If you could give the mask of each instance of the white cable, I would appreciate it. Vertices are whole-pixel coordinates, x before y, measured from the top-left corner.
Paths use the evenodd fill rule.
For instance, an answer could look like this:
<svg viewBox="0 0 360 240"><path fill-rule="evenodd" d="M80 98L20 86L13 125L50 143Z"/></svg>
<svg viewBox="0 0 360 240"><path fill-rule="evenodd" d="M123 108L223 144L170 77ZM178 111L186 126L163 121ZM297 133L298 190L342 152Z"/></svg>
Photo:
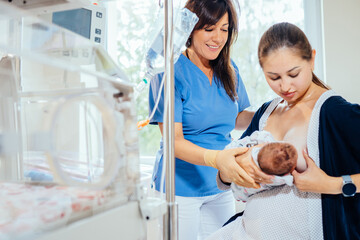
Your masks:
<svg viewBox="0 0 360 240"><path fill-rule="evenodd" d="M156 100L154 107L148 119L151 120L155 113L155 111L156 111L161 97L161 93L164 83L165 77L164 79L165 75L164 73L162 79L162 80L160 84L159 91L158 91L159 93ZM165 116L165 115L166 114L162 115Z"/></svg>
<svg viewBox="0 0 360 240"><path fill-rule="evenodd" d="M165 190L165 177L167 165L167 160L164 156L164 140L163 142L163 164L161 173L160 184L160 191L162 199L166 199L165 198L166 195L164 194ZM168 94L165 94L164 92L164 105L163 123L163 132L164 134L164 129L167 129L168 124L168 120L167 116L168 108L166 107L168 104L169 98ZM164 78L165 74L164 73L163 78L160 88L162 87L164 82ZM164 119L165 118L166 116L166 119ZM161 95L160 93L159 95ZM160 92L161 94L161 91Z"/></svg>
<svg viewBox="0 0 360 240"><path fill-rule="evenodd" d="M115 140L117 125L113 111L103 99L97 96L91 95L81 95L62 99L58 102L49 118L45 122L45 126L50 133L51 139L50 138L51 147L46 154L47 159L50 169L54 175L54 178L61 183L72 186L76 186L85 187L98 190L106 188L115 178L117 176L120 165L120 159L124 156L120 156L120 149ZM70 104L81 101L89 102L95 105L102 114L102 118L103 122L102 126L104 130L104 142L108 143L110 146L104 148L104 169L99 182L82 182L72 179L62 168L54 147L53 140L54 135L53 131L55 128L57 120L63 108Z"/></svg>

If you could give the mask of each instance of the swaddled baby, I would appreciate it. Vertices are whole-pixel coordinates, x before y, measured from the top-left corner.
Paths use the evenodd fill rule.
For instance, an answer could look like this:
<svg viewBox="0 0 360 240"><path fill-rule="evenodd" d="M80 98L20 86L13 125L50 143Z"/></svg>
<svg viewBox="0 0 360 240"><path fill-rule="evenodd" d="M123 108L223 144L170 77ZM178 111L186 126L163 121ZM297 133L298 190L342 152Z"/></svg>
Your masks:
<svg viewBox="0 0 360 240"><path fill-rule="evenodd" d="M290 173L295 169L298 157L296 148L291 144L283 142L276 142L270 133L266 131L254 131L251 135L239 140L232 141L225 149L240 147L249 147L264 143L266 144L261 147L253 147L251 154L255 162L263 172L275 176L272 184L261 184L259 189L241 187L233 183L231 185L234 196L237 200L246 201L251 195L274 187L286 184L292 187L293 183L293 178Z"/></svg>

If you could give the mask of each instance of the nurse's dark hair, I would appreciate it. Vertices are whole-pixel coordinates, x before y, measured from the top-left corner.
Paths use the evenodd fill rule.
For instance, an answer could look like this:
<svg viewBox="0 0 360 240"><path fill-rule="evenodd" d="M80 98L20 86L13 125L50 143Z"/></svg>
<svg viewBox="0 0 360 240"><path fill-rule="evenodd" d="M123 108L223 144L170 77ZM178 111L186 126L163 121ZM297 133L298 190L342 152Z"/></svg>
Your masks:
<svg viewBox="0 0 360 240"><path fill-rule="evenodd" d="M231 99L234 101L237 97L236 88L236 77L235 70L231 63L230 56L230 49L238 34L238 17L232 0L188 0L184 7L187 8L198 16L199 20L195 26L193 32L214 25L228 12L229 23L228 30L228 38L225 45L216 59L209 61L215 77L216 84L222 85ZM186 48L191 45L192 32L188 40L187 39Z"/></svg>
<svg viewBox="0 0 360 240"><path fill-rule="evenodd" d="M290 23L284 22L275 24L268 29L263 35L260 40L258 48L258 56L259 62L261 67L263 67L263 62L266 57L271 53L279 49L283 48L287 48L298 54L301 58L305 60L310 61L312 57L312 48L310 43L308 39L302 30L296 26ZM327 89L331 88L324 83L312 72L312 81L317 85L321 87Z"/></svg>

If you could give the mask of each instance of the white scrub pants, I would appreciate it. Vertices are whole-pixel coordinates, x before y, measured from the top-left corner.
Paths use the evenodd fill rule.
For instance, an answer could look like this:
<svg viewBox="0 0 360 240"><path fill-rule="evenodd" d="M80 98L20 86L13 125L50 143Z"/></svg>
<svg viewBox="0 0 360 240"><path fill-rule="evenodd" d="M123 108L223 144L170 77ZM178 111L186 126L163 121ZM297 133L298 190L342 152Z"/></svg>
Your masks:
<svg viewBox="0 0 360 240"><path fill-rule="evenodd" d="M221 228L226 221L235 214L235 201L231 191L227 191L215 195L202 197L184 197L176 196L174 200L178 203L179 217L178 223L179 225L179 240L203 240L212 233Z"/></svg>

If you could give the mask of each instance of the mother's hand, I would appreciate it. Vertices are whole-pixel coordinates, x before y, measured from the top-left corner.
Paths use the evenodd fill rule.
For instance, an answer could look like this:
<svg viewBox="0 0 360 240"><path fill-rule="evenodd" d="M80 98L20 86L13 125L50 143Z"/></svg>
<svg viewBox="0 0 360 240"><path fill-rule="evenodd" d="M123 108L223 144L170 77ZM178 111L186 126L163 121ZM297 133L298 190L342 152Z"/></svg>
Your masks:
<svg viewBox="0 0 360 240"><path fill-rule="evenodd" d="M259 183L268 184L272 183L273 176L265 173L257 166L252 158L252 148L250 148L247 152L241 155L236 156L236 161L247 174L249 176L254 180L255 184L252 186L249 187L258 188L260 187ZM237 184L245 187L249 186ZM257 145L257 147L259 146L261 145Z"/></svg>
<svg viewBox="0 0 360 240"><path fill-rule="evenodd" d="M323 170L318 167L315 163L308 155L307 151L303 149L303 154L307 164L307 168L304 172L300 173L295 170L292 173L294 179L294 183L297 188L302 191L320 193L331 193L333 186L330 186L332 182L332 177L328 176Z"/></svg>
<svg viewBox="0 0 360 240"><path fill-rule="evenodd" d="M236 156L241 156L247 153L249 149L245 147L239 147L241 148L228 149L219 151L216 157L216 164L220 174L221 178L224 182L233 182L238 185L248 187L253 187L251 188L257 187L257 185L252 177L250 177L242 167L238 164L236 160Z"/></svg>

